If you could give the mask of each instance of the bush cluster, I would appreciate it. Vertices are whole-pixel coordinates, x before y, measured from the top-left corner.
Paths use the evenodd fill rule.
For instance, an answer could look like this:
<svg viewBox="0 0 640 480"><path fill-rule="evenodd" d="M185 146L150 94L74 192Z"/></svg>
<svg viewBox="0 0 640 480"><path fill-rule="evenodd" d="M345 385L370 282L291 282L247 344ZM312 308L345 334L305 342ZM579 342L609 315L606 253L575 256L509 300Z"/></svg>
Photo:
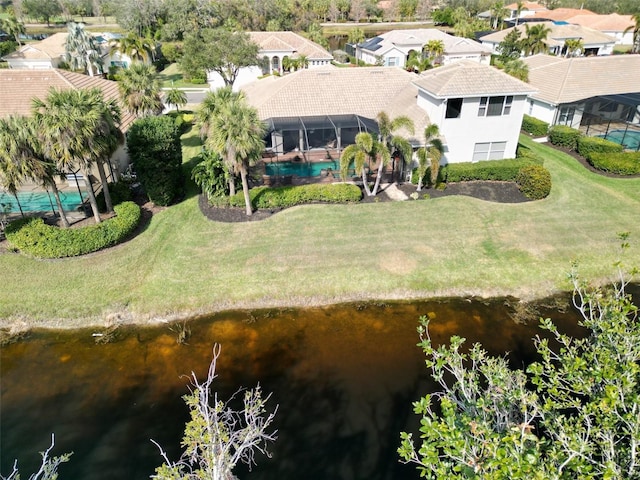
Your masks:
<svg viewBox="0 0 640 480"><path fill-rule="evenodd" d="M42 218L34 217L21 219L11 222L5 229L6 238L11 245L23 252L38 258L59 258L76 256L91 253L124 241L134 230L137 226L141 217L140 207L132 202L124 202L114 207L116 216L99 224L81 228L73 228L63 229L45 224Z"/></svg>
<svg viewBox="0 0 640 480"><path fill-rule="evenodd" d="M551 188L551 175L547 169L540 165L529 165L520 169L516 177L516 182L518 185L521 192L529 199L536 200L545 198L549 195Z"/></svg>
<svg viewBox="0 0 640 480"><path fill-rule="evenodd" d="M171 116L159 116L142 118L133 123L127 134L127 147L136 171L137 177L150 200L157 205L166 206L178 199L183 194L182 155L182 149L180 139L181 133L174 120Z"/></svg>
<svg viewBox="0 0 640 480"><path fill-rule="evenodd" d="M182 134L189 130L193 122L194 117L192 113L187 111L178 112L176 111L172 111L165 114L173 119L176 126L180 132Z"/></svg>
<svg viewBox="0 0 640 480"><path fill-rule="evenodd" d="M598 137L589 137L585 136L579 138L577 144L577 152L582 156L586 158L593 153L618 153L623 151L623 145Z"/></svg>
<svg viewBox="0 0 640 480"><path fill-rule="evenodd" d="M555 125L549 129L548 136L549 142L554 145L576 150L579 138L582 137L582 133L578 130L564 125Z"/></svg>
<svg viewBox="0 0 640 480"><path fill-rule="evenodd" d="M525 132L535 137L542 137L548 134L549 129L549 125L548 123L538 119L525 114L523 118L521 129Z"/></svg>
<svg viewBox="0 0 640 480"><path fill-rule="evenodd" d="M297 205L317 202L328 203L338 203L359 202L362 196L361 190L357 185L344 183L336 183L334 184L314 184L298 186L268 187L258 187L250 190L250 197L253 208L262 209L286 208ZM227 199L229 205L235 207L245 207L243 192L241 191ZM220 199L215 203L219 205Z"/></svg>
<svg viewBox="0 0 640 480"><path fill-rule="evenodd" d="M621 175L629 175L640 174L640 152L616 152L612 153L602 152L595 152L589 154L586 158L589 163L595 168L604 171Z"/></svg>
<svg viewBox="0 0 640 480"><path fill-rule="evenodd" d="M116 183L109 183L108 186L113 206L133 199L130 184L129 182L122 180ZM104 193L102 189L96 198L100 212L106 212L106 205L104 197Z"/></svg>
<svg viewBox="0 0 640 480"><path fill-rule="evenodd" d="M494 160L477 162L473 163L469 162L449 164L445 166L441 169L443 179L447 182L458 182L480 180L505 181L515 181L520 169L526 166L533 165L541 165L542 161L532 155L514 159Z"/></svg>

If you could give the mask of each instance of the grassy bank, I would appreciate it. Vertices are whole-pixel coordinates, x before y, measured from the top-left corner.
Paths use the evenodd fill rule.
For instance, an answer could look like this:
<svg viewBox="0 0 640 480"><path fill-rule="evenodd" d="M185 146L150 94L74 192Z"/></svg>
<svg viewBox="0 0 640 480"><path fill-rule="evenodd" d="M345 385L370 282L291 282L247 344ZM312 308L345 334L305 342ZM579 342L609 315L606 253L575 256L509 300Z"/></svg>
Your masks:
<svg viewBox="0 0 640 480"><path fill-rule="evenodd" d="M306 305L365 299L419 298L456 295L511 295L530 298L569 288L566 278L572 260L579 260L584 277L598 279L613 272L611 266L619 254L616 232L630 231L632 244L625 261L640 265L640 179L610 179L588 172L571 157L523 138L527 145L544 156L553 179L552 194L545 200L521 204L494 204L466 197L449 197L429 200L357 205L316 205L291 208L261 222L226 224L210 222L201 215L193 189L186 200L154 216L144 232L124 245L85 257L46 262L8 253L0 255L0 269L4 280L0 295L0 324L27 320L33 325L75 326L115 319L140 322L239 307ZM184 137L186 158L200 151L194 134Z"/></svg>

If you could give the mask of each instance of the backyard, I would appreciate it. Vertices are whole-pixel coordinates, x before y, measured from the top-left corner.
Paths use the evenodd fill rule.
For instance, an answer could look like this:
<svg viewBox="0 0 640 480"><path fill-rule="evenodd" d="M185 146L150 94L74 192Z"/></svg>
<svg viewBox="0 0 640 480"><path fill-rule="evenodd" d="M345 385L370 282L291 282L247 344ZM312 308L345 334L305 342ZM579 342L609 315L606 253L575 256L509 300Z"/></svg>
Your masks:
<svg viewBox="0 0 640 480"><path fill-rule="evenodd" d="M623 260L630 265L640 265L640 178L625 179L605 177L589 171L570 156L522 137L521 141L543 157L553 179L552 193L545 200L512 204L493 203L458 195L426 200L345 205L313 205L291 208L258 222L230 223L212 222L202 215L193 185L184 201L155 214L139 235L123 245L84 257L53 261L37 260L9 252L0 254L0 267L5 280L0 296L0 326L21 324L62 327L98 325L115 321L145 323L234 308L286 307L381 299L429 298L444 296L511 296L532 299L570 288L566 276L574 260L580 263L580 272L586 278L604 280L620 253L617 232L629 231L631 246ZM194 130L182 137L185 163L200 152L200 145Z"/></svg>

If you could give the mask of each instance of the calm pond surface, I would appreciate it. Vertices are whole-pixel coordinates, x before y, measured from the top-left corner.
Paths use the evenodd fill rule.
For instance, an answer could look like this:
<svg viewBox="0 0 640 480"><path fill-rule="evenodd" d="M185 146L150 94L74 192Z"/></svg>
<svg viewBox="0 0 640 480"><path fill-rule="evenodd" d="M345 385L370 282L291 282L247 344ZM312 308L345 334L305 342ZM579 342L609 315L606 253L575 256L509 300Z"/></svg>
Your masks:
<svg viewBox="0 0 640 480"><path fill-rule="evenodd" d="M323 308L228 312L190 321L192 334L187 345L176 344L177 334L166 325L147 329L119 329L115 342L98 345L92 335L95 330L35 332L26 339L1 348L0 473L7 476L16 457L25 479L39 463L39 453L48 447L52 431L56 436L55 454L74 451L69 463L62 466L60 480L147 479L163 461L150 438L160 443L175 460L188 410L181 398L187 391L187 375L192 371L204 379L215 341L222 345L216 386L223 399L241 386L254 387L259 381L265 392L273 392L271 405L279 404L275 425L279 432L277 441L272 446L273 459L259 457L250 479L376 479L419 478L414 467L399 464L396 451L401 430L414 430L418 423L410 404L430 389L416 330L420 315L432 316L431 332L435 342L446 342L451 335L459 334L471 341L481 341L491 353L509 352L514 366L529 362L534 354L531 338L540 332L534 319L527 325L515 322L509 300L475 301L461 299L406 303L349 304ZM552 317L563 331L578 334L577 317L565 299L547 300L547 306L539 305L533 316ZM234 471L241 478L249 478L245 469Z"/></svg>

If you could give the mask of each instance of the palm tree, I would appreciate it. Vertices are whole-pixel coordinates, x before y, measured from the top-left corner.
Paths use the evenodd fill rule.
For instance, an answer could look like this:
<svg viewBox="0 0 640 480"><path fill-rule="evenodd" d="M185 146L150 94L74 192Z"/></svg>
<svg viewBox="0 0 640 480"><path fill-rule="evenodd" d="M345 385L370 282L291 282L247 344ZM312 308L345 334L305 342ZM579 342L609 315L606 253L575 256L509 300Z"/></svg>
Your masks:
<svg viewBox="0 0 640 480"><path fill-rule="evenodd" d="M248 105L243 95L239 95L232 98L226 103L219 106L211 122L210 134L206 141L205 145L223 158L231 172L240 172L247 216L253 215L247 176L249 167L259 160L264 149L265 126L259 118L256 109Z"/></svg>
<svg viewBox="0 0 640 480"><path fill-rule="evenodd" d="M359 27L351 29L348 33L348 40L347 38L348 43L354 45L355 53L354 51L355 61L355 65L358 66L358 45L364 41L366 37L364 31Z"/></svg>
<svg viewBox="0 0 640 480"><path fill-rule="evenodd" d="M340 161L341 175L344 180L346 178L349 167L353 162L356 174L361 176L365 192L367 196L371 196L375 195L369 187L367 177L367 170L366 165L380 155L381 168L389 161L390 157L389 151L383 143L376 141L369 132L361 132L356 135L354 144L347 146L343 151ZM375 184L380 184L377 180ZM380 178L380 169L378 176Z"/></svg>
<svg viewBox="0 0 640 480"><path fill-rule="evenodd" d="M156 115L162 113L163 105L160 94L161 90L161 86L154 66L138 62L133 62L127 69L123 69L118 72L117 77L120 92L128 110L135 115L140 116Z"/></svg>
<svg viewBox="0 0 640 480"><path fill-rule="evenodd" d="M503 2L502 1L498 1L491 6L492 28L497 30L504 23L504 19L508 12Z"/></svg>
<svg viewBox="0 0 640 480"><path fill-rule="evenodd" d="M113 50L129 57L133 63L137 61L146 63L152 55L155 48L152 42L145 38L137 36L135 33L129 33L128 35L122 38L111 41L110 45Z"/></svg>
<svg viewBox="0 0 640 480"><path fill-rule="evenodd" d="M4 18L0 18L0 28L8 34L13 36L18 44L22 46L20 35L25 34L26 30L24 24L17 19L15 15L11 15Z"/></svg>
<svg viewBox="0 0 640 480"><path fill-rule="evenodd" d="M631 16L634 21L635 25L627 27L624 32L625 34L630 31L634 32L633 33L633 44L631 52L634 53L640 53L640 13L637 13Z"/></svg>
<svg viewBox="0 0 640 480"><path fill-rule="evenodd" d="M529 24L525 24L525 37L523 38L523 42L527 55L535 55L533 54L544 52L548 50L548 46L546 42L547 37L551 30L552 29L542 23L530 27Z"/></svg>
<svg viewBox="0 0 640 480"><path fill-rule="evenodd" d="M528 83L529 73L528 65L523 62L520 58L514 58L506 61L502 66L504 72L515 78Z"/></svg>
<svg viewBox="0 0 640 480"><path fill-rule="evenodd" d="M176 111L179 111L179 107L187 104L187 96L184 91L177 88L173 88L167 92L165 96L166 101L169 105L173 105L176 107Z"/></svg>
<svg viewBox="0 0 640 480"><path fill-rule="evenodd" d="M421 191L422 187L422 182L427 169L430 167L431 173L431 184L435 185L438 177L440 162L444 148L442 142L437 137L439 130L437 124L432 124L425 128L424 134L425 142L425 146L417 150L418 164L418 174L417 191Z"/></svg>
<svg viewBox="0 0 640 480"><path fill-rule="evenodd" d="M102 67L102 62L100 52L92 35L84 29L84 24L80 23L70 22L68 25L68 35L65 44L65 51L64 58L69 64L72 69L87 72L90 76L94 76L94 68L100 74Z"/></svg>
<svg viewBox="0 0 640 480"><path fill-rule="evenodd" d="M515 26L517 27L519 23L519 19L523 9L524 9L524 2L520 1L519 0L516 4L516 11Z"/></svg>
<svg viewBox="0 0 640 480"><path fill-rule="evenodd" d="M393 132L403 128L407 130L412 136L415 131L414 123L408 116L400 116L390 119L386 112L380 112L377 116L377 120L380 140L394 156L394 160L399 153L403 163L412 158L413 148L409 142L403 137L398 135L394 135ZM393 173L395 176L395 165L393 165ZM381 176L379 172L378 180Z"/></svg>
<svg viewBox="0 0 640 480"><path fill-rule="evenodd" d="M444 54L445 48L444 42L441 40L430 40L424 45L423 50L427 55L431 63L435 63L440 56Z"/></svg>
<svg viewBox="0 0 640 480"><path fill-rule="evenodd" d="M59 171L76 168L81 170L87 183L87 192L96 224L101 221L95 196L89 180L92 165L97 164L108 209L112 209L108 186L102 164L115 149L120 138L116 124L119 120L119 112L114 102L104 100L99 89L83 90L59 90L51 89L45 99L33 99L34 118L38 123L43 153L49 158L56 159Z"/></svg>

